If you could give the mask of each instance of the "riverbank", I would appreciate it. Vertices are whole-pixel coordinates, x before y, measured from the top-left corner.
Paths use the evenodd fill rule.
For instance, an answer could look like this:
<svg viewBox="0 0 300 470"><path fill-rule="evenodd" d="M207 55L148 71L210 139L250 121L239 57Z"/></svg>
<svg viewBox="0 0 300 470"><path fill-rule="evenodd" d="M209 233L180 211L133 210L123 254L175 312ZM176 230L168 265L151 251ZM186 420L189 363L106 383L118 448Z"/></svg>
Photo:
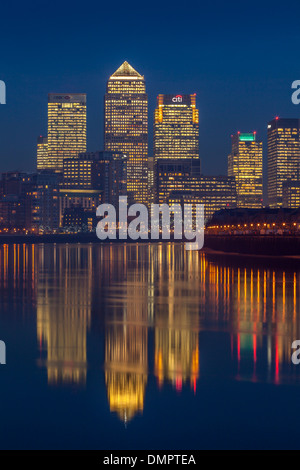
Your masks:
<svg viewBox="0 0 300 470"><path fill-rule="evenodd" d="M232 235L225 236L223 235L207 235L205 239L204 247L202 251L209 253L237 256L242 256L268 257L272 258L277 257L289 257L300 258L300 236L292 235ZM133 244L137 243L136 241L129 239L125 241L115 240L109 240L101 242L97 237L95 233L90 233L86 234L65 234L31 235L0 235L0 244L25 244L46 243L69 244L78 243L126 243ZM150 243L168 243L168 240L139 240L138 243L145 244ZM172 240L170 242L179 243L181 242Z"/></svg>
<svg viewBox="0 0 300 470"><path fill-rule="evenodd" d="M205 247L210 249L216 252L220 252L241 255L280 257L295 257L300 256L300 236L296 235L217 235L210 235L205 237Z"/></svg>

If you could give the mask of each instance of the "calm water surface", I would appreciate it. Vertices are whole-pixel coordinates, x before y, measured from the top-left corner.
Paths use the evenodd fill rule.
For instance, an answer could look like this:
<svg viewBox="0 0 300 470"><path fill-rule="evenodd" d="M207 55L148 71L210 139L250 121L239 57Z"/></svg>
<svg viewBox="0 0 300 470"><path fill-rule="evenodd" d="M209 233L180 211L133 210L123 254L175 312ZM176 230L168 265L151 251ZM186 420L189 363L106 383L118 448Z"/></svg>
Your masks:
<svg viewBox="0 0 300 470"><path fill-rule="evenodd" d="M5 341L7 348L7 366L0 366L0 448L135 449L275 448L299 448L300 398L300 368L291 363L291 343L300 337L300 266L248 259L212 257L201 252L186 252L183 245L162 244L142 245L75 244L71 245L0 245L0 339Z"/></svg>

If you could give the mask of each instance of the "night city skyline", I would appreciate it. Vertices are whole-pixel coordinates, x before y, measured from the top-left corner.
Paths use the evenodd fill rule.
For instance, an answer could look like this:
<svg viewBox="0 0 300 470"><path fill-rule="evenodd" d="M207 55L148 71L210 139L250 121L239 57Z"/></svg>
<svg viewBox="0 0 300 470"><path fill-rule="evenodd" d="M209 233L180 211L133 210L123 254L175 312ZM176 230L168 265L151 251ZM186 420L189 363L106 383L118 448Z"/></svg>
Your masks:
<svg viewBox="0 0 300 470"><path fill-rule="evenodd" d="M203 205L204 222L222 233L223 226L236 234L241 232L240 224L227 225L232 214L227 210L298 209L300 202L299 184L300 172L300 119L282 118L278 116L268 123L268 144L266 157L263 151L263 142L257 139L257 131L239 132L232 136L232 149L228 156L227 174L206 175L202 168L199 147L199 111L197 107L197 94L159 94L153 120L153 158L148 151L148 137L151 124L148 120L148 96L144 77L125 60L108 79L104 103L104 150L87 152L87 95L83 93L48 93L48 127L46 135L37 137L36 158L37 172L28 173L10 170L2 173L0 214L1 230L4 234L46 234L94 232L97 224L96 215L105 216L101 208L103 204L113 204L117 209L119 196L127 196L127 204L138 203L150 208L151 204L179 204L182 211L186 205ZM281 223L269 223L252 225L243 233L280 234L282 230ZM284 218L284 233L290 233L300 228L295 220L286 212ZM225 210L225 221L212 224L211 220L221 210ZM268 212L258 212L267 222ZM267 165L267 178L262 169ZM107 238L107 231L101 237Z"/></svg>
<svg viewBox="0 0 300 470"><path fill-rule="evenodd" d="M35 168L35 144L37 135L46 133L47 125L45 110L48 92L87 93L87 151L103 149L103 102L107 78L126 60L145 77L149 103L149 155L152 156L152 124L157 94L196 93L199 111L200 149L203 170L205 174L226 174L226 157L230 150L230 135L239 131L246 132L257 131L266 151L267 123L276 116L298 118L299 110L291 101L291 83L299 77L296 57L298 29L291 26L296 19L292 12L292 2L289 9L281 11L270 9L274 3L266 2L258 7L254 1L249 9L218 5L218 9L194 5L194 10L182 9L180 15L165 5L158 7L163 19L159 22L154 3L144 26L143 35L137 40L142 13L130 17L130 12L114 12L114 22L103 23L101 31L103 40L111 27L118 29L123 24L126 28L126 36L118 46L114 40L101 42L101 48L96 49L101 39L93 34L91 11L92 6L88 1L81 23L75 13L76 9L68 9L68 2L60 6L60 15L57 21L64 25L64 42L60 41L59 27L51 40L46 24L41 30L40 23L47 10L48 3L44 2L42 8L36 9L37 2L29 2L26 7L31 13L26 24L26 35L20 22L22 15L22 5L14 14L15 27L8 29L9 22L4 24L1 31L3 48L1 55L1 79L7 83L7 104L0 107L2 145L0 151L2 164L1 171L16 169L32 172ZM22 33L23 49L30 46L30 50L21 56L16 53ZM158 40L160 33L169 46L166 52L159 48ZM4 4L3 16L9 15L11 7ZM33 40L37 32L41 35L38 43ZM110 7L103 6L103 13L109 14ZM88 15L90 23L84 25L84 15ZM156 35L149 36L155 24ZM70 16L77 27L71 27ZM285 15L288 16L289 29L286 25ZM11 67L11 57L17 58ZM66 13L70 19L64 23ZM195 27L199 20L201 28ZM55 10L55 1L50 8ZM133 23L138 30L133 32ZM205 15L206 21L200 22Z"/></svg>
<svg viewBox="0 0 300 470"><path fill-rule="evenodd" d="M202 465L202 450L299 450L300 332L300 132L299 1L205 2L101 2L72 0L30 0L0 5L0 450L65 450L84 466L120 465L137 470L151 464Z"/></svg>

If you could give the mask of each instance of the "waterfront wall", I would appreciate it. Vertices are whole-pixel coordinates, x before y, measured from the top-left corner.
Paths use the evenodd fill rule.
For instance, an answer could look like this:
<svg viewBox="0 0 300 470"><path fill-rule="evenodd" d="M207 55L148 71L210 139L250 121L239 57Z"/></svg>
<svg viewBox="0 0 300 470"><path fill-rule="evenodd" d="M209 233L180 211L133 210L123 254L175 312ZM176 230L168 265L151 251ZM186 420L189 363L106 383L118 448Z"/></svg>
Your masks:
<svg viewBox="0 0 300 470"><path fill-rule="evenodd" d="M300 256L300 235L209 235L205 235L204 246L204 250L208 248L220 252L260 255L279 256ZM0 244L37 243L101 243L94 232L87 234L67 234L45 235L0 235ZM137 243L128 238L127 243ZM114 240L115 243L125 243L122 241ZM154 240L150 243L155 243L160 242L159 240ZM148 240L139 241L139 242L148 243ZM112 242L109 239L106 243Z"/></svg>
<svg viewBox="0 0 300 470"><path fill-rule="evenodd" d="M300 256L300 236L297 235L293 236L281 235L232 235L209 235L205 237L205 248L209 248L221 252L262 255L281 256Z"/></svg>

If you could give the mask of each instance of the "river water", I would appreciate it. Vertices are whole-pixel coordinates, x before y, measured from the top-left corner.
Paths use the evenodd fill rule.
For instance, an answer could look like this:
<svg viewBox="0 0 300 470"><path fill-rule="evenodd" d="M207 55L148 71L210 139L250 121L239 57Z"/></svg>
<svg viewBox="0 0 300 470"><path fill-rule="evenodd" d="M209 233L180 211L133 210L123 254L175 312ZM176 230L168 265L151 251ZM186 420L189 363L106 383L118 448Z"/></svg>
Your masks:
<svg viewBox="0 0 300 470"><path fill-rule="evenodd" d="M213 256L202 252L186 252L183 244L98 244L0 245L0 339L6 343L6 365L0 365L0 448L132 449L299 448L298 425L300 419L300 367L292 364L292 342L300 338L300 265L267 259Z"/></svg>

